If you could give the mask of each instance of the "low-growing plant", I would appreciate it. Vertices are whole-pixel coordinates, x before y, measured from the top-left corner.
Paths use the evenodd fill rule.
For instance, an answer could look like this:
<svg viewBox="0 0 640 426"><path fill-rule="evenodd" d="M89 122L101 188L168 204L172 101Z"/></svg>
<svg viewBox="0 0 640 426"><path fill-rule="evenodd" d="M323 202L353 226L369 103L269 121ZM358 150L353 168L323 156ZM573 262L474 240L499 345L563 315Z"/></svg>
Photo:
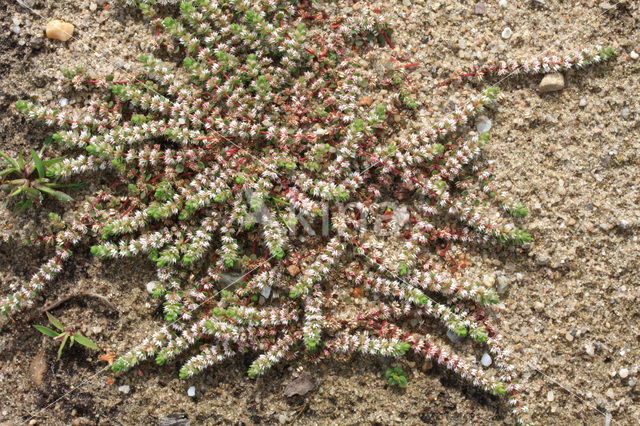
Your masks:
<svg viewBox="0 0 640 426"><path fill-rule="evenodd" d="M406 377L407 373L403 370L402 366L399 365L392 368L386 370L386 377L388 381L389 386L398 386L404 389L407 385L407 379Z"/></svg>
<svg viewBox="0 0 640 426"><path fill-rule="evenodd" d="M35 328L42 333L56 340L61 342L58 351L58 359L60 359L65 346L69 341L69 347L72 347L75 342L76 342L88 348L98 350L99 348L94 342L77 332L77 330L73 327L66 327L54 316L48 312L46 312L49 322L59 331L56 331L47 327L39 325L34 325Z"/></svg>
<svg viewBox="0 0 640 426"><path fill-rule="evenodd" d="M497 190L481 154L490 134L477 134L468 126L481 111L504 100L498 88L489 86L471 96L437 123L416 123L407 131L395 117L411 119L419 108L414 87L407 83L406 67L390 65L382 74L360 64L357 50L390 44L391 29L380 10L362 1L356 17L328 17L320 6L294 0L163 0L135 0L136 5L155 30L158 45L170 57L181 58L182 67L150 54L141 55L142 72L127 79L93 76L81 70L66 72L65 88L81 91L95 88L103 95L82 114L59 111L24 100L14 105L21 113L62 129L53 135L53 141L76 155L50 166L55 178L108 169L116 181L87 197L79 211L50 240L56 251L31 279L0 300L0 312L8 315L32 305L45 286L59 274L74 245L90 241L92 254L104 260L146 256L156 267L156 278L145 286L164 310L164 323L113 362L112 369L123 373L152 356L159 365L186 356L179 374L186 379L236 355L249 352L256 356L247 373L254 378L280 362L293 359L311 362L360 354L398 358L408 353L430 360L487 392L506 397L519 420L528 411L519 399L516 368L497 330L492 326L487 308L499 302L496 291L471 274L453 257L472 244L497 248L526 244L532 237L513 222L528 213L522 204ZM562 71L608 60L614 51L598 47L555 56L501 62L473 72L487 79ZM461 338L485 349L495 361L483 369L456 341ZM496 221L491 209L503 209L503 217ZM388 95L374 102L372 96L384 89Z"/></svg>
<svg viewBox="0 0 640 426"><path fill-rule="evenodd" d="M22 150L16 160L4 152L0 152L5 167L0 170L1 189L9 194L4 205L7 206L10 200L16 196L18 200L13 211L23 211L32 206L34 202L39 203L43 200L45 195L49 195L62 202L68 202L74 199L60 189L68 188L78 188L80 184L61 184L54 181L47 175L48 167L61 162L65 158L58 158L46 160L41 160L42 149L39 153L30 148L31 156L25 161Z"/></svg>

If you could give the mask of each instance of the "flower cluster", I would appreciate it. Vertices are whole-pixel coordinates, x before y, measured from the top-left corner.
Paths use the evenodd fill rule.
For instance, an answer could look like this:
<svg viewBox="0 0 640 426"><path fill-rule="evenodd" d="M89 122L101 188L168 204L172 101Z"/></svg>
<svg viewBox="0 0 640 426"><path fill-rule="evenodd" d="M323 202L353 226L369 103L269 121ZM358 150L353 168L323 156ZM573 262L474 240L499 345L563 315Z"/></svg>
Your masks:
<svg viewBox="0 0 640 426"><path fill-rule="evenodd" d="M411 115L416 106L402 76L394 70L381 77L359 64L353 52L376 43L391 45L390 30L381 11L363 4L357 18L328 17L323 11L293 0L165 0L158 3L176 8L173 16L163 17L154 0L132 0L156 29L159 48L185 58L180 68L151 55L142 55L143 73L126 80L88 76L81 70L66 72L65 90L96 89L105 95L80 117L20 100L14 107L28 116L62 128L52 140L77 156L51 166L50 174L57 179L109 169L118 181L88 198L72 222L62 224L53 239L57 251L28 284L0 300L0 311L7 315L33 304L38 293L59 273L75 244L93 240L92 254L103 259L146 255L157 267L157 278L146 287L163 305L166 323L114 362L114 371L126 371L151 356L161 365L197 346L199 353L185 360L179 375L187 378L238 353L257 353L248 375L256 377L284 359L301 358L311 361L356 353L398 357L410 351L432 360L489 392L508 395L518 416L526 411L517 398L514 368L484 310L499 301L496 292L466 274L447 252L451 244L523 244L531 238L506 218L525 216L527 208L503 194L497 194L479 154L490 136L470 134L468 124L483 108L502 99L497 87L488 87L433 126L424 124L401 138L391 114ZM612 50L601 49L558 58L500 64L490 72L548 72L586 65L610 58ZM496 362L487 370L441 338L445 335L469 340L490 352ZM360 101L380 87L392 88L394 95L377 105ZM495 221L483 209L501 205L506 216ZM356 308L352 301L366 295L365 307ZM403 205L394 212L388 204L389 199ZM374 221L386 232L369 232Z"/></svg>

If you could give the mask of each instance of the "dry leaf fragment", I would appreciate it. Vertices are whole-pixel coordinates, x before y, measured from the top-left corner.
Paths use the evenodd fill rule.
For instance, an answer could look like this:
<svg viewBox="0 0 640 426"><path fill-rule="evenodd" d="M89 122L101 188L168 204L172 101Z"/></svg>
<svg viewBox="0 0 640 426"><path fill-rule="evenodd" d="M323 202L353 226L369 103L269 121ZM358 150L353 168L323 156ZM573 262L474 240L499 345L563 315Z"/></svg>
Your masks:
<svg viewBox="0 0 640 426"><path fill-rule="evenodd" d="M115 359L115 355L110 353L111 352L107 352L107 353L99 358L99 361L103 362L107 362L110 366L112 365Z"/></svg>

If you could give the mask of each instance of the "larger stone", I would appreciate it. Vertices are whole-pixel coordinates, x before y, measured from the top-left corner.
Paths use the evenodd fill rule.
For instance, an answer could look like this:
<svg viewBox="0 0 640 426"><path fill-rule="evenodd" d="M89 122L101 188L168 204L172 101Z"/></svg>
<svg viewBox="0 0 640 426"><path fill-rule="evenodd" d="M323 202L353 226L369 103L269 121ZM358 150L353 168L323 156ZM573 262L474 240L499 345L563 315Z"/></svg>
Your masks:
<svg viewBox="0 0 640 426"><path fill-rule="evenodd" d="M557 91L564 89L565 83L563 75L559 73L546 74L540 83L539 87L539 91L542 93Z"/></svg>
<svg viewBox="0 0 640 426"><path fill-rule="evenodd" d="M46 36L51 39L57 39L55 40L65 41L69 40L72 36L74 31L74 27L72 24L64 22L56 19L49 22L46 27Z"/></svg>
<svg viewBox="0 0 640 426"><path fill-rule="evenodd" d="M316 382L314 378L308 374L305 373L300 376L287 385L284 391L285 397L291 397L295 395L303 396L315 388Z"/></svg>

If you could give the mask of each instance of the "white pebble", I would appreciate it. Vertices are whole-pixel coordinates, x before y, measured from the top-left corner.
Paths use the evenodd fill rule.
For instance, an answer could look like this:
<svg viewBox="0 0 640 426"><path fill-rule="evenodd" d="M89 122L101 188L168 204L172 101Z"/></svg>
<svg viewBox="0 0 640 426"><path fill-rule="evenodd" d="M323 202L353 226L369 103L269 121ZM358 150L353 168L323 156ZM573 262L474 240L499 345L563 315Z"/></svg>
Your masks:
<svg viewBox="0 0 640 426"><path fill-rule="evenodd" d="M500 7L505 8L509 5L508 4L507 0L499 0L499 3L498 3Z"/></svg>
<svg viewBox="0 0 640 426"><path fill-rule="evenodd" d="M492 123L490 119L483 115L484 116L479 116L476 122L476 129L479 134L483 134L484 133L489 132L492 126Z"/></svg>
<svg viewBox="0 0 640 426"><path fill-rule="evenodd" d="M153 282L149 282L146 286L147 291L152 294L154 293L155 286L155 282L151 281Z"/></svg>
<svg viewBox="0 0 640 426"><path fill-rule="evenodd" d="M59 100L59 103L61 107L65 107L68 103L68 99L64 98L63 98Z"/></svg>
<svg viewBox="0 0 640 426"><path fill-rule="evenodd" d="M481 359L481 363L484 367L488 367L490 366L492 362L492 358L491 357L488 353L484 353Z"/></svg>
<svg viewBox="0 0 640 426"><path fill-rule="evenodd" d="M629 370L626 368L622 368L621 370L620 368L618 375L619 373L620 378L623 379L627 378L629 374Z"/></svg>
<svg viewBox="0 0 640 426"><path fill-rule="evenodd" d="M587 104L587 102L584 98L580 100L579 105L581 107L585 107Z"/></svg>
<svg viewBox="0 0 640 426"><path fill-rule="evenodd" d="M188 389L187 393L189 397L194 397L196 391L195 386L192 386Z"/></svg>
<svg viewBox="0 0 640 426"><path fill-rule="evenodd" d="M508 39L513 35L513 31L508 27L505 27L501 35L504 40Z"/></svg>
<svg viewBox="0 0 640 426"><path fill-rule="evenodd" d="M118 390L122 393L127 394L130 392L130 386L126 385L121 385L123 386L119 386Z"/></svg>
<svg viewBox="0 0 640 426"><path fill-rule="evenodd" d="M266 299L268 299L271 293L272 289L272 287L270 286L266 286L261 289L261 295Z"/></svg>
<svg viewBox="0 0 640 426"><path fill-rule="evenodd" d="M623 118L627 118L628 117L630 112L629 113L629 108L626 108L626 107L622 109L621 112Z"/></svg>
<svg viewBox="0 0 640 426"><path fill-rule="evenodd" d="M629 57L630 55L631 59L637 60L640 56L639 54L634 51L631 51Z"/></svg>

